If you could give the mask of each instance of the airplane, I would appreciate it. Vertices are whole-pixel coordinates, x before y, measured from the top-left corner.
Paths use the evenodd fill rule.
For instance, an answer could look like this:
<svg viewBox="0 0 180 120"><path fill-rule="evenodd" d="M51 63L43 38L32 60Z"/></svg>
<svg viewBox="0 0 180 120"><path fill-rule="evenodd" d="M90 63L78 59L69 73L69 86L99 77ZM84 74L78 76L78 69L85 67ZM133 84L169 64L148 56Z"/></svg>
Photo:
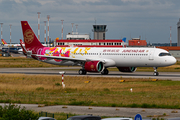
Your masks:
<svg viewBox="0 0 180 120"><path fill-rule="evenodd" d="M20 52L17 52L21 49L20 44L9 44L3 39L1 39L3 45L2 48L2 52L7 52L16 53L16 54ZM22 45L25 46L25 44L26 43L22 42Z"/></svg>
<svg viewBox="0 0 180 120"><path fill-rule="evenodd" d="M9 47L20 47L20 44L16 44L12 43L14 44L9 44L3 39L1 39L3 45ZM23 43L22 43L24 47L25 45L24 41Z"/></svg>
<svg viewBox="0 0 180 120"><path fill-rule="evenodd" d="M74 66L74 65L83 67L79 71L79 75L84 75L88 72L97 72L102 74L103 75L107 75L109 72L107 68L112 67L117 67L120 72L135 72L137 67L153 67L154 71L153 75L158 77L159 73L157 71L158 66L159 67L163 67L172 65L176 63L176 59L168 52L165 50L157 48L149 48L141 47L137 48L133 47L110 48L82 47L44 47L37 38L32 29L27 21L21 21L23 36L25 44L25 47L21 45L22 48L25 55L29 58L29 57L44 62L57 65L66 65L70 66L70 65Z"/></svg>

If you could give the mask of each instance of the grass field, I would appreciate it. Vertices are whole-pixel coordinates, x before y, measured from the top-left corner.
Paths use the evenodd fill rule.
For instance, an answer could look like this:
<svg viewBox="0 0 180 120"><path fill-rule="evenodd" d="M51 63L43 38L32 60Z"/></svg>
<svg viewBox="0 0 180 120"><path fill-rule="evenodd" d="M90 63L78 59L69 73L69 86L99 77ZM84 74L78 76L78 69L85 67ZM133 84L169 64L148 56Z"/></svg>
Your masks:
<svg viewBox="0 0 180 120"><path fill-rule="evenodd" d="M28 103L32 103L50 105L76 105L99 106L110 106L114 107L118 106L127 107L133 107L156 108L180 108L180 81L167 81L169 80L152 82L151 79L135 79L121 78L126 81L122 83L119 82L120 78L109 78L75 77L65 76L64 81L66 86L64 90L61 85L61 76L32 75L16 74L0 74L0 102L5 102ZM132 87L133 92L129 91Z"/></svg>
<svg viewBox="0 0 180 120"><path fill-rule="evenodd" d="M58 65L55 65L49 64L35 60L30 58L20 57L0 57L0 68L23 68L38 67L58 67Z"/></svg>

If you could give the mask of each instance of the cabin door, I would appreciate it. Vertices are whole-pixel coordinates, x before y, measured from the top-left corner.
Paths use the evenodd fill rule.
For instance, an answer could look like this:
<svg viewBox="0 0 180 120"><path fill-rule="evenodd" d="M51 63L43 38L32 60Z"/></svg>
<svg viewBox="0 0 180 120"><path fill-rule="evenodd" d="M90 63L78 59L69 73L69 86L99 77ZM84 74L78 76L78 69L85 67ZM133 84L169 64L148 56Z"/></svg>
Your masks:
<svg viewBox="0 0 180 120"><path fill-rule="evenodd" d="M149 60L154 60L154 51L156 50L150 50L149 55Z"/></svg>

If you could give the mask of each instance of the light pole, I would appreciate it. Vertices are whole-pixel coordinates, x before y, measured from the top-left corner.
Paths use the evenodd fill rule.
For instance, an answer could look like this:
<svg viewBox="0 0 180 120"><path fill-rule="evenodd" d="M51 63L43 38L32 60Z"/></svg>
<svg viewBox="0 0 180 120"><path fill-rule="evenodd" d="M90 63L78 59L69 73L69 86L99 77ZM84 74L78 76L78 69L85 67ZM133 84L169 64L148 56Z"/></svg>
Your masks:
<svg viewBox="0 0 180 120"><path fill-rule="evenodd" d="M12 25L10 23L9 27L10 25L10 47L11 45L11 27Z"/></svg>
<svg viewBox="0 0 180 120"><path fill-rule="evenodd" d="M49 46L49 23L50 15L47 15L48 23L48 48Z"/></svg>
<svg viewBox="0 0 180 120"><path fill-rule="evenodd" d="M40 14L42 13L38 12L37 11L38 17L38 39L40 42Z"/></svg>
<svg viewBox="0 0 180 120"><path fill-rule="evenodd" d="M3 23L0 23L1 25L1 41L3 39L2 35L2 31Z"/></svg>
<svg viewBox="0 0 180 120"><path fill-rule="evenodd" d="M61 37L62 37L61 39L63 40L63 22L65 20L61 20L62 22L62 33Z"/></svg>
<svg viewBox="0 0 180 120"><path fill-rule="evenodd" d="M44 21L44 44L46 44L46 21Z"/></svg>

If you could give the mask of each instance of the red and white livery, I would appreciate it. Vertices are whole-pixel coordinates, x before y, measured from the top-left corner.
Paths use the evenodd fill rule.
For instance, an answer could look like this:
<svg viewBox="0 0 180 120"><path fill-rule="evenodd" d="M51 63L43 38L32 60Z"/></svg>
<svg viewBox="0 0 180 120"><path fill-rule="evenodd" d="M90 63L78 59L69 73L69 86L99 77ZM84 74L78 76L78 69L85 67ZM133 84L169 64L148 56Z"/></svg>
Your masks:
<svg viewBox="0 0 180 120"><path fill-rule="evenodd" d="M118 68L120 72L133 72L135 71L137 67L154 67L154 75L159 75L157 71L157 67L163 67L172 65L176 63L176 59L172 56L171 57L170 53L165 50L156 48L149 48L141 47L143 48L127 47L123 47L119 48L109 47L100 48L90 47L44 47L39 41L32 30L27 21L21 21L22 28L25 45L25 48L22 46L24 53L27 57L31 57L37 60L48 63L52 64L61 65L73 65L82 66L82 69L79 70L79 74L85 74L88 72L98 72L104 75L108 74L109 72L107 68L112 67L116 67Z"/></svg>

